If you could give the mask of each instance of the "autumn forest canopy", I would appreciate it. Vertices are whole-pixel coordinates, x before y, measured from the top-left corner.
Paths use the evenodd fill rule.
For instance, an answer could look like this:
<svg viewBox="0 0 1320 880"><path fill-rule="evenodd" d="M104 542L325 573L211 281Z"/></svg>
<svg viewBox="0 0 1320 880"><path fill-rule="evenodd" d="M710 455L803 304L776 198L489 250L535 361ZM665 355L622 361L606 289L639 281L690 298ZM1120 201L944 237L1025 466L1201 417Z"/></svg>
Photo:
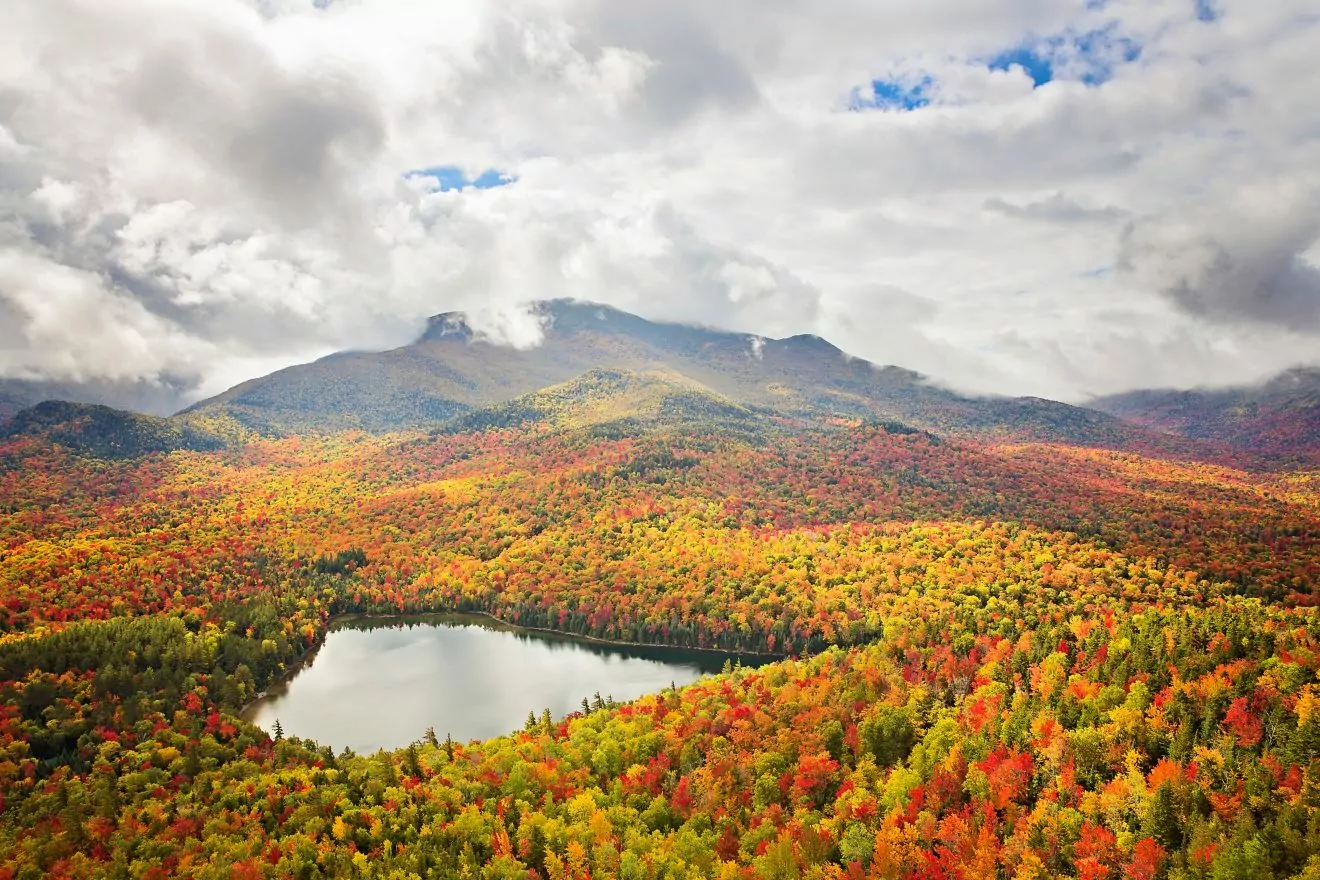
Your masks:
<svg viewBox="0 0 1320 880"><path fill-rule="evenodd" d="M623 313L559 301L545 306L549 329L541 347L520 352L483 343L455 316L440 316L417 344L378 354L346 354L250 382L168 419L79 404L45 403L15 413L0 430L0 878L620 878L1206 880L1320 878L1320 443L1312 378L1234 396L1129 395L1082 408L1033 399L961 397L906 371L856 361L815 336L773 340L647 322ZM532 710L524 727L487 742L455 742L418 729L409 748L366 755L258 729L240 711L322 641L336 616L481 611L508 623L625 642L763 653L781 658L619 704L599 701L563 718Z"/></svg>

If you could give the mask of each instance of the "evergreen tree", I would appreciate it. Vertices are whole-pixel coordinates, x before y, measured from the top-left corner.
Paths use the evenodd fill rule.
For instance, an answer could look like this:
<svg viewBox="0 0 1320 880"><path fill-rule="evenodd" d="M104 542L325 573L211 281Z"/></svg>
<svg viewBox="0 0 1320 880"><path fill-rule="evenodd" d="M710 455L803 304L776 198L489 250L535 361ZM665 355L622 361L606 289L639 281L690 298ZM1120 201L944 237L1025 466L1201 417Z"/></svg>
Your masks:
<svg viewBox="0 0 1320 880"><path fill-rule="evenodd" d="M1173 785L1166 782L1159 787L1149 805L1145 832L1168 850L1173 851L1182 847L1183 835L1174 797Z"/></svg>
<svg viewBox="0 0 1320 880"><path fill-rule="evenodd" d="M410 743L406 750L405 759L405 763L409 773L412 777L421 778L425 775L420 759L416 743Z"/></svg>

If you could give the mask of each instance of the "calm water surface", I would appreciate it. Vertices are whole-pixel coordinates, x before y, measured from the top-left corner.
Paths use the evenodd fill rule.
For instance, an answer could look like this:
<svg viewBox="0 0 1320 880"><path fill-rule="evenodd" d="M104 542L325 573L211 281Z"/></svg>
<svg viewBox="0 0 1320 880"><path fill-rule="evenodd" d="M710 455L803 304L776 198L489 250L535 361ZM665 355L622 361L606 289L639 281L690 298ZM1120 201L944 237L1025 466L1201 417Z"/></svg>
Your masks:
<svg viewBox="0 0 1320 880"><path fill-rule="evenodd" d="M605 645L515 628L476 615L428 615L410 618L342 621L333 626L319 652L287 683L278 687L246 711L245 717L270 732L277 718L286 734L310 738L341 751L345 746L362 753L401 747L421 738L428 726L459 741L493 737L521 728L529 712L548 708L556 719L580 707L582 698L598 693L622 701L662 690L673 682L681 686L721 669L729 655L680 649Z"/></svg>

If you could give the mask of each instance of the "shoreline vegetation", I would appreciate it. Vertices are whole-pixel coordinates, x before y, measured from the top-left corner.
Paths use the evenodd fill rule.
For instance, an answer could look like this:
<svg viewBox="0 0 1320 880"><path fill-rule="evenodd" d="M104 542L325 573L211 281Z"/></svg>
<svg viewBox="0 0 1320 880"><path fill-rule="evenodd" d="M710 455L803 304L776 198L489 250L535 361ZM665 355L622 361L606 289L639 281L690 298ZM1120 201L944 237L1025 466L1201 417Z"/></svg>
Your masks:
<svg viewBox="0 0 1320 880"><path fill-rule="evenodd" d="M466 610L462 611L431 611L400 614L379 614L368 612L351 612L331 617L327 621L327 634L339 624L356 620L405 620L430 617L462 617L466 616L486 618L510 630L546 634L569 640L612 646L706 653L734 658L743 657L755 657L771 662L789 658L789 654L680 645L603 638L546 627L539 627L508 622L487 611Z"/></svg>

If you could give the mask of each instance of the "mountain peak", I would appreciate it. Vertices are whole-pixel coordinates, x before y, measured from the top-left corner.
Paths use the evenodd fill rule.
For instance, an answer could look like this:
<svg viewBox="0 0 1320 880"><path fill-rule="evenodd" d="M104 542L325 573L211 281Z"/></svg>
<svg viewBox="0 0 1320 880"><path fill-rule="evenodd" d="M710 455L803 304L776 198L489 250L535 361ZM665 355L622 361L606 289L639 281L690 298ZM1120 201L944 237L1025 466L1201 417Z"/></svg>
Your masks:
<svg viewBox="0 0 1320 880"><path fill-rule="evenodd" d="M418 342L444 339L456 339L464 341L471 341L475 335L464 312L447 312L428 317L426 327Z"/></svg>
<svg viewBox="0 0 1320 880"><path fill-rule="evenodd" d="M592 320L603 322L639 317L606 304L573 298L556 298L532 303L532 309L538 313L547 315L556 320L563 319Z"/></svg>
<svg viewBox="0 0 1320 880"><path fill-rule="evenodd" d="M798 334L789 337L771 341L782 346L822 353L844 355L844 351L827 340L815 334Z"/></svg>
<svg viewBox="0 0 1320 880"><path fill-rule="evenodd" d="M587 331L602 332L636 332L654 323L611 306L582 300L560 298L533 302L527 305L528 310L543 321L546 332L565 334ZM473 329L473 321L469 312L453 311L435 315L427 319L426 329L418 341L446 340L471 342L481 335Z"/></svg>

